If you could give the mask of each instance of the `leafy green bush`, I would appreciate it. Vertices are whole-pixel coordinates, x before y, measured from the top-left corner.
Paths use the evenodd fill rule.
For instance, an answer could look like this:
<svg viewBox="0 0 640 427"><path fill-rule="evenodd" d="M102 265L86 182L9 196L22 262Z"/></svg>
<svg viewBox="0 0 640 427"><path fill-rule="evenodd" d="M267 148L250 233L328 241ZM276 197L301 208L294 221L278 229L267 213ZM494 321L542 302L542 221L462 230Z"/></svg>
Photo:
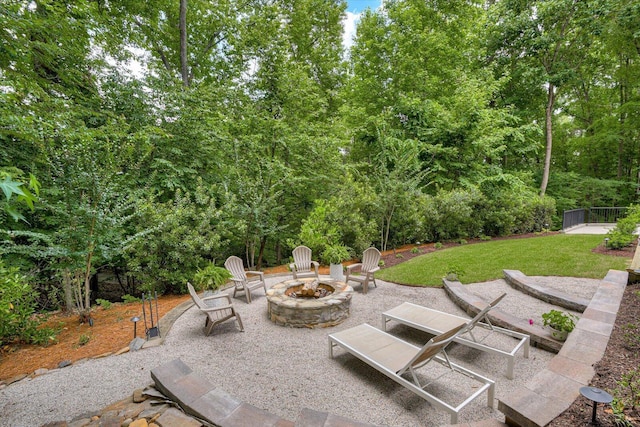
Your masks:
<svg viewBox="0 0 640 427"><path fill-rule="evenodd" d="M215 266L214 264L210 263L207 267L198 270L193 279L196 290L215 290L227 282L232 276L228 270L222 267Z"/></svg>
<svg viewBox="0 0 640 427"><path fill-rule="evenodd" d="M37 328L42 323L34 315L38 294L33 290L26 277L20 274L17 268L7 268L0 259L0 346L10 342L19 341L35 344L43 345L55 340L55 331L50 328Z"/></svg>
<svg viewBox="0 0 640 427"><path fill-rule="evenodd" d="M110 301L103 299L96 299L96 303L106 310L110 308L111 308L112 304Z"/></svg>
<svg viewBox="0 0 640 427"><path fill-rule="evenodd" d="M141 299L137 297L127 294L126 294L121 297L123 301L123 302L128 303L141 302Z"/></svg>
<svg viewBox="0 0 640 427"><path fill-rule="evenodd" d="M349 250L345 245L339 244L327 245L322 253L322 258L325 264L339 264L347 260L351 257Z"/></svg>
<svg viewBox="0 0 640 427"><path fill-rule="evenodd" d="M626 217L618 220L615 228L608 233L606 238L608 239L607 247L613 249L620 249L632 244L636 237L634 234L638 223L640 223L640 205L631 205L628 210Z"/></svg>
<svg viewBox="0 0 640 427"><path fill-rule="evenodd" d="M440 191L436 196L434 200L437 214L437 218L434 218L434 235L437 240L451 240L465 238L472 238L481 234L482 228L482 221L475 213L478 204L482 202L483 198L482 194L476 190L453 190L451 191ZM425 218L425 222L431 220Z"/></svg>
<svg viewBox="0 0 640 427"><path fill-rule="evenodd" d="M173 201L165 203L159 203L152 200L143 202L138 208L141 217L140 230L126 247L125 255L129 270L141 283L140 289L144 291L156 291L160 293L186 293L186 281L191 281L198 268L204 265L210 258L222 255L222 231L220 223L223 209L218 207L216 199L206 193L206 189L199 188L195 195L187 195L177 192Z"/></svg>

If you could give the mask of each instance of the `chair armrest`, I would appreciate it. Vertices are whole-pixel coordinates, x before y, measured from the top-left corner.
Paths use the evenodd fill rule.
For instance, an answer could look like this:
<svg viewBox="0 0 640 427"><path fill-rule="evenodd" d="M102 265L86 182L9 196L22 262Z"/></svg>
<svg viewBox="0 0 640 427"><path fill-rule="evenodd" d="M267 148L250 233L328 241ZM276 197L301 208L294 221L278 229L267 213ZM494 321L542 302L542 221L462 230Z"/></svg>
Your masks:
<svg viewBox="0 0 640 427"><path fill-rule="evenodd" d="M319 267L319 263L316 261L311 261L311 265L313 265L316 271L317 271Z"/></svg>
<svg viewBox="0 0 640 427"><path fill-rule="evenodd" d="M246 271L247 274L251 274L258 275L262 281L264 278L264 273L260 271Z"/></svg>
<svg viewBox="0 0 640 427"><path fill-rule="evenodd" d="M225 294L221 294L209 296L200 299L204 302L208 301L209 300L222 299L226 299L231 305L231 299L229 295L230 294L223 293Z"/></svg>
<svg viewBox="0 0 640 427"><path fill-rule="evenodd" d="M297 270L296 267L295 263L291 263L290 262L289 267L292 272Z"/></svg>
<svg viewBox="0 0 640 427"><path fill-rule="evenodd" d="M201 311L206 312L211 312L218 311L226 309L232 309L234 308L233 305L229 304L230 305L225 305L213 307L209 307L201 309Z"/></svg>
<svg viewBox="0 0 640 427"><path fill-rule="evenodd" d="M368 271L368 273L375 273L375 272L380 270L380 268L381 267L377 266L376 267Z"/></svg>
<svg viewBox="0 0 640 427"><path fill-rule="evenodd" d="M347 272L349 272L349 273L355 270L361 270L362 266L362 264L360 263L356 263L354 264L348 265L346 268Z"/></svg>

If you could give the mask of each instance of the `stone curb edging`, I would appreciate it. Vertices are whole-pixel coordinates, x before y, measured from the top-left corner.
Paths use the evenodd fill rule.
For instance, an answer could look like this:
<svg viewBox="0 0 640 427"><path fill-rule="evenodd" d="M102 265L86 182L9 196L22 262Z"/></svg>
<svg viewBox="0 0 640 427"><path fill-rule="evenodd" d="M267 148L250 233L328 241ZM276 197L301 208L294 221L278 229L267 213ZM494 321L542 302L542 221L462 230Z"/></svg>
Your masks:
<svg viewBox="0 0 640 427"><path fill-rule="evenodd" d="M627 282L627 272L610 270L602 281L590 303L560 351L548 364L546 368L534 376L525 386L521 386L498 403L498 409L505 414L507 426L541 427L546 425L567 409L579 395L580 387L589 385L595 373L593 365L603 358L614 325L618 310Z"/></svg>
<svg viewBox="0 0 640 427"><path fill-rule="evenodd" d="M551 304L571 310L579 312L584 312L589 304L590 300L586 298L577 297L555 289L536 284L534 280L531 279L518 270L503 270L503 272L506 282L512 287L526 294Z"/></svg>

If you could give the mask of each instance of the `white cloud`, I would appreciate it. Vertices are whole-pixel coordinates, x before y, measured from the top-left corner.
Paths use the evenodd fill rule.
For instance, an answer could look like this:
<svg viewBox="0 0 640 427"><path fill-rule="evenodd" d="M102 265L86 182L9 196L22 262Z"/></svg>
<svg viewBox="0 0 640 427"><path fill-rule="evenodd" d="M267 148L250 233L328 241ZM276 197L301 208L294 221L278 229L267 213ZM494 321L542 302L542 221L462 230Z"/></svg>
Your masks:
<svg viewBox="0 0 640 427"><path fill-rule="evenodd" d="M343 46L345 50L349 50L353 44L353 39L355 35L357 22L360 20L361 13L346 12L346 16L343 22L343 29L344 27L343 36Z"/></svg>

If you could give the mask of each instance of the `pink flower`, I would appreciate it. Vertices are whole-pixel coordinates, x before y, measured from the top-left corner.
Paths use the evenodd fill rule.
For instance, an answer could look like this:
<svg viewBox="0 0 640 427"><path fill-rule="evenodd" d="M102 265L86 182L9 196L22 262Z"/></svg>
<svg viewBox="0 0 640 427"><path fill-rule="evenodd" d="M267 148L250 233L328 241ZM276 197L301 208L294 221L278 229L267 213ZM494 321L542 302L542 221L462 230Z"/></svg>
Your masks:
<svg viewBox="0 0 640 427"><path fill-rule="evenodd" d="M535 324L534 323L533 319L529 319L529 324L531 325Z"/></svg>

